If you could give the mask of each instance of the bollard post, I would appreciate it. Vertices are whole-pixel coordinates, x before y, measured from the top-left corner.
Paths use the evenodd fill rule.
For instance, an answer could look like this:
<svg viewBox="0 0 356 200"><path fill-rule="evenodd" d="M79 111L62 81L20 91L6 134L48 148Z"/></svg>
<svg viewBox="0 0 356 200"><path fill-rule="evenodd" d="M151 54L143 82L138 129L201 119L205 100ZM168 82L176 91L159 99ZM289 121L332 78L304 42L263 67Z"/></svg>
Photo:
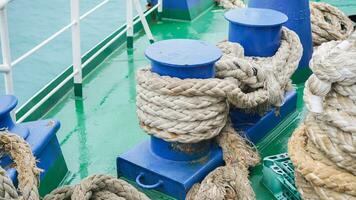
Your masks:
<svg viewBox="0 0 356 200"><path fill-rule="evenodd" d="M7 130L17 134L18 135L25 139L26 139L29 134L29 130L26 128L20 125L16 125L13 120L11 116L11 113L18 103L18 101L16 97L11 95L3 95L5 96L0 96L0 130Z"/></svg>
<svg viewBox="0 0 356 200"><path fill-rule="evenodd" d="M269 57L274 55L280 46L282 25L288 20L287 16L281 12L269 9L251 8L236 8L225 13L225 17L229 22L229 41L238 43L245 49L245 56ZM290 114L296 110L297 96L295 91L290 91L285 96L285 101L279 110L280 115L276 116L274 108L263 116L252 113L246 113L242 110L237 108L232 108L230 111L231 120L235 129L240 131L244 131L248 139L254 143L257 143L266 136L281 122Z"/></svg>
<svg viewBox="0 0 356 200"><path fill-rule="evenodd" d="M21 123L15 123L12 119L10 113L16 106L18 102L17 97L10 95L0 96L0 130L6 130L23 138L29 145L33 154L39 162L37 163L39 168L43 170L40 175L39 180L47 186L48 191L40 191L41 196L42 195L46 194L56 188L67 173L68 171L56 134L60 126L60 122L53 120L43 120ZM16 186L18 184L17 173L13 162L9 156L5 155L0 158L1 167L5 169L7 175Z"/></svg>
<svg viewBox="0 0 356 200"><path fill-rule="evenodd" d="M284 25L297 33L300 39L303 46L303 56L299 64L299 68L295 75L301 73L298 77L304 79L308 77L309 66L309 62L312 56L313 52L312 34L311 30L310 9L309 0L291 0L293 1L285 0L250 0L248 6L255 8L266 8L276 10L281 12L287 15L289 19ZM305 82L302 80L297 80L297 82Z"/></svg>
<svg viewBox="0 0 356 200"><path fill-rule="evenodd" d="M159 138L152 136L150 140L142 143L138 145L129 151L118 157L117 162L117 167L118 175L135 181L141 187L147 189L155 189L178 199L184 199L189 190L194 184L203 180L206 175L217 167L223 165L222 154L221 150L213 140L207 140L192 144L185 144L177 142L167 142ZM145 54L147 58L151 61L151 67L152 71L163 76L169 76L183 79L192 78L197 78L201 79L212 78L215 76L214 64L222 55L221 51L216 47L207 43L202 41L183 39L176 39L162 41L155 43L146 49Z"/></svg>

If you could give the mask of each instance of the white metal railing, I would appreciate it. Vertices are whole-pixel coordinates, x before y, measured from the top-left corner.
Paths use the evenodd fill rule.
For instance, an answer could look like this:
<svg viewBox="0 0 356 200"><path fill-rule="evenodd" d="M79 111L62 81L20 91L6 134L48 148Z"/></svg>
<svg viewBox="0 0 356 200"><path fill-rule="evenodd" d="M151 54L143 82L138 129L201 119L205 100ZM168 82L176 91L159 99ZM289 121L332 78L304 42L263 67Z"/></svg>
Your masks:
<svg viewBox="0 0 356 200"><path fill-rule="evenodd" d="M73 72L35 105L20 118L17 122L21 122L25 119L47 100L66 83L73 78L74 80L74 85L79 85L80 88L74 89L76 96L82 96L82 68L91 61L107 47L124 34L127 33L127 36L133 36L133 24L138 22L133 20L133 4L138 13L142 24L147 35L150 41L154 40L145 17L156 9L160 12L162 12L162 0L158 0L158 4L153 7L150 11L144 13L139 1L140 0L127 0L127 25L125 29L113 38L89 59L84 63L82 63L81 56L81 48L80 21L84 19L109 2L111 0L105 0L103 1L81 16L79 7L80 3L79 0L71 0L71 22L67 25L16 59L12 61L7 18L7 11L6 7L10 0L0 0L0 31L1 47L3 60L3 64L0 65L0 72L4 73L5 89L6 94L14 94L12 68L25 59L30 56L49 43L66 31L71 28L72 34L72 46Z"/></svg>

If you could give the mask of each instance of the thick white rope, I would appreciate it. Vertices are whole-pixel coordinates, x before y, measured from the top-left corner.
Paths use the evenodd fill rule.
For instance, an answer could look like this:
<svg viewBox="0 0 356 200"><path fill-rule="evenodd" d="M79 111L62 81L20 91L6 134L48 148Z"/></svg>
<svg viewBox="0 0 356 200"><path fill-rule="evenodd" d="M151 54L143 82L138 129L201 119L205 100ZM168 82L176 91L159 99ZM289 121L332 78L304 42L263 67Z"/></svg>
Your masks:
<svg viewBox="0 0 356 200"><path fill-rule="evenodd" d="M321 199L356 199L356 95L355 91L356 83L356 40L353 38L343 41L335 41L324 43L317 48L310 63L310 66L314 73L308 80L304 92L304 101L309 112L302 127L295 132L289 143L289 153L294 165L296 169L296 182L302 195L306 199L313 195L317 195Z"/></svg>
<svg viewBox="0 0 356 200"><path fill-rule="evenodd" d="M210 139L218 135L225 126L227 119L229 104L242 109L258 110L262 113L266 111L270 106L274 106L278 107L282 104L285 92L291 88L290 77L296 69L302 53L302 47L297 35L285 27L282 32L282 40L280 48L274 56L268 58L248 57L243 57L243 49L240 45L227 42L223 42L218 45L223 51L224 55L222 59L216 63L216 78L206 79L182 79L165 76L160 76L150 71L150 69L142 69L137 72L137 113L141 126L147 133L171 142L190 143L195 143L204 140Z"/></svg>
<svg viewBox="0 0 356 200"><path fill-rule="evenodd" d="M228 42L223 42L218 44L224 55L216 64L216 78L206 79L182 79L165 76L160 76L149 69L142 69L137 72L137 112L141 127L149 134L170 142L189 143L194 143L213 138L217 136L218 143L223 150L224 159L226 166L220 167L211 172L202 182L194 185L187 195L187 200L232 199L251 200L256 198L248 178L248 168L257 164L260 160L257 151L248 144L230 125L228 118L229 106L233 106L247 110L253 110L263 113L271 106L281 107L285 92L291 88L290 78L297 67L302 55L302 47L298 37L293 31L283 27L281 45L276 54L270 58L250 57L245 57L243 49L240 45Z"/></svg>
<svg viewBox="0 0 356 200"><path fill-rule="evenodd" d="M241 8L242 7L246 7L246 6L244 2L245 1L239 0L216 0L219 5L220 6L226 9L231 9L239 7Z"/></svg>
<svg viewBox="0 0 356 200"><path fill-rule="evenodd" d="M325 42L336 40L342 40L346 39L353 33L354 29L354 24L342 11L337 8L326 3L318 2L311 2L310 6L311 8L311 18L313 41L314 45L317 46Z"/></svg>

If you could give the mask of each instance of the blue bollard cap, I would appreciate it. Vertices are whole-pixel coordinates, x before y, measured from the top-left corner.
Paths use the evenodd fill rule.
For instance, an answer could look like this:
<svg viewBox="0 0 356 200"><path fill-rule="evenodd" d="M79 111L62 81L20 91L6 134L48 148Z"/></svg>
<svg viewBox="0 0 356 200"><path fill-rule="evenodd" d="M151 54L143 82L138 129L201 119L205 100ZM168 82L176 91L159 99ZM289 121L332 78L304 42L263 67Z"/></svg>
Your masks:
<svg viewBox="0 0 356 200"><path fill-rule="evenodd" d="M0 97L0 116L9 114L16 106L18 102L17 98L15 96L9 95L5 95Z"/></svg>
<svg viewBox="0 0 356 200"><path fill-rule="evenodd" d="M288 21L288 17L284 14L280 12L271 9L249 8L238 8L229 11L225 13L225 17L229 22L242 25L254 27L267 27L278 26L283 24Z"/></svg>
<svg viewBox="0 0 356 200"><path fill-rule="evenodd" d="M288 21L288 17L284 14L280 12L273 10L269 9L251 8L238 8L229 11L225 13L225 17L229 22L229 35L228 40L231 42L239 43L244 49L245 56L253 56L266 57L273 56L276 52L280 45L282 24Z"/></svg>
<svg viewBox="0 0 356 200"><path fill-rule="evenodd" d="M152 71L161 75L165 75L173 77L184 78L209 78L214 77L215 73L214 66L215 62L221 58L222 54L221 50L207 42L203 41L188 39L174 39L170 40L166 40L157 42L151 45L146 49L145 54L150 61L151 59Z"/></svg>

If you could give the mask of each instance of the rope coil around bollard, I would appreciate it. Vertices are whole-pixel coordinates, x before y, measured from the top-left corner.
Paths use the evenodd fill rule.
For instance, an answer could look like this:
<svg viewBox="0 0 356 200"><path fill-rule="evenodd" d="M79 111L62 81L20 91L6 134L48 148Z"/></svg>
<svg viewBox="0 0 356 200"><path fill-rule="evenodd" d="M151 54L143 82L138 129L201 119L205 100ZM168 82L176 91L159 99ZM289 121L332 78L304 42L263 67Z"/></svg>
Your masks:
<svg viewBox="0 0 356 200"><path fill-rule="evenodd" d="M290 77L296 69L302 53L302 48L298 36L287 28L283 28L281 45L275 56L267 58L253 57L243 57L243 49L238 43L234 44L227 42L220 43L218 46L223 50L224 54L223 58L216 63L216 78L208 79L182 79L159 75L150 71L150 69L139 69L136 76L137 82L137 112L141 127L149 134L170 142L190 143L194 143L212 138L218 135L225 126L227 120L229 104L239 108L262 113L266 111L272 106L278 107L282 104L285 91L291 89L291 84ZM226 49L232 49L228 52Z"/></svg>
<svg viewBox="0 0 356 200"><path fill-rule="evenodd" d="M38 191L40 169L37 168L35 158L32 153L29 144L24 140L18 136L5 131L0 131L0 151L11 157L14 162L14 167L18 173L18 191L14 186L10 178L6 176L6 171L0 167L0 199L9 200L39 200L40 198ZM131 185L124 181L107 175L93 175L80 182L78 185L72 186L66 186L55 190L51 193L44 197L44 200L102 200L106 199L115 200L149 200L149 198L144 194L140 192Z"/></svg>
<svg viewBox="0 0 356 200"><path fill-rule="evenodd" d="M356 83L356 42L355 38L351 38L344 41L334 41L323 44L317 48L311 61L310 66L314 73L308 80L304 92L304 101L309 112L307 115L303 126L296 131L289 142L289 154L296 169L296 183L302 195L305 199L309 199L316 195L320 199L356 199L356 128L355 124L356 118L356 97L355 93Z"/></svg>
<svg viewBox="0 0 356 200"><path fill-rule="evenodd" d="M283 103L284 93L292 87L290 78L297 67L302 55L302 47L298 37L293 31L283 27L281 46L274 56L266 58L258 57L244 57L244 50L238 43L222 42L217 45L223 52L223 57L215 63L216 71L216 78L204 79L182 79L159 75L146 68L138 70L136 77L137 83L137 112L141 127L149 134L169 142L190 143L195 143L212 138L216 138L223 151L223 156L226 166L220 167L211 172L202 182L195 185L189 192L186 199L190 200L227 199L256 199L248 178L248 168L257 165L260 159L256 149L231 127L228 115L230 106L234 106L249 112L265 113L272 106L279 107Z"/></svg>

